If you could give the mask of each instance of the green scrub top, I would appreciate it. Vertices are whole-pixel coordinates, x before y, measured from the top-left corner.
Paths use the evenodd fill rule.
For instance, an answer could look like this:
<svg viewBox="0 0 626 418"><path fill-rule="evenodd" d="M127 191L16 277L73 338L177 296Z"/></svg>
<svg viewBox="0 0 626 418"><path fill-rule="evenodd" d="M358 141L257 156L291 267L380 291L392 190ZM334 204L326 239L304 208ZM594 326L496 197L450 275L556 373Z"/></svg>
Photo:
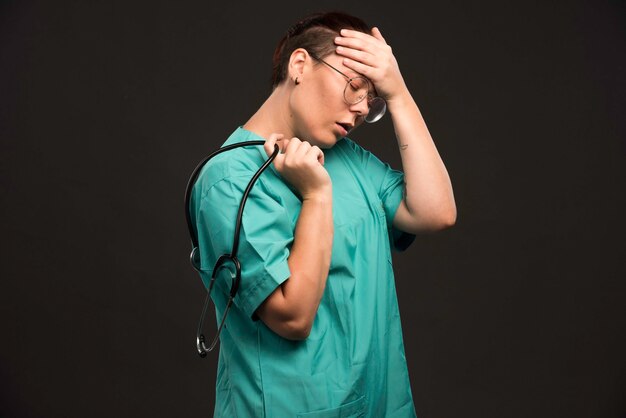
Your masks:
<svg viewBox="0 0 626 418"><path fill-rule="evenodd" d="M405 250L416 237L393 228L392 221L403 196L403 175L349 139L344 137L330 149L324 150L326 168L332 181L334 233L331 262L325 289L309 337L301 342L281 338L256 317L255 310L282 283L290 277L288 259L302 202L293 188L280 177L273 164L265 170L251 190L243 215L238 256L242 269L241 283L221 333L216 388L215 417L304 417L308 418L389 417L416 417L405 355L390 249ZM203 169L193 189L191 200L191 215L198 234L202 263L202 280L207 288L217 257L231 251L236 217L242 195L252 176L268 157L261 145L228 151L212 158ZM217 321L221 321L230 290L231 276L225 271L218 276L212 295ZM240 127L228 139L224 145L263 138Z"/></svg>

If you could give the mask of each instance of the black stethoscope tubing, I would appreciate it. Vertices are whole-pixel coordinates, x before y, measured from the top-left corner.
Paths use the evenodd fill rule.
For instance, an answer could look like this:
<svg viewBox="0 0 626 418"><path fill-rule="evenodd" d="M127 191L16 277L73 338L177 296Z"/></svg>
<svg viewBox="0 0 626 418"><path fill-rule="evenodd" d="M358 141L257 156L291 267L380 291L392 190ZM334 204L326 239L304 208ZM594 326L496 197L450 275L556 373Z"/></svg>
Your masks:
<svg viewBox="0 0 626 418"><path fill-rule="evenodd" d="M207 352L212 351L218 341L221 330L225 322L226 316L231 306L238 289L241 277L241 265L237 257L241 224L244 208L250 191L261 174L273 161L280 150L279 146L275 144L273 153L255 173L245 189L239 207L235 225L233 244L230 254L224 254L219 257L214 267L199 323L196 338L196 344L198 353L201 357L205 357ZM202 332L203 324L218 269L227 261L231 261L235 265L236 274L232 283L228 302L221 322L211 345L207 348L205 344L205 337ZM265 140L256 140L243 142L222 147L209 155L200 162L193 171L188 181L185 194L185 215L192 243L192 250L190 256L190 261L193 268L200 273L201 267L198 239L193 226L189 209L190 198L193 187L201 170L210 159L219 154L239 147L263 145Z"/></svg>

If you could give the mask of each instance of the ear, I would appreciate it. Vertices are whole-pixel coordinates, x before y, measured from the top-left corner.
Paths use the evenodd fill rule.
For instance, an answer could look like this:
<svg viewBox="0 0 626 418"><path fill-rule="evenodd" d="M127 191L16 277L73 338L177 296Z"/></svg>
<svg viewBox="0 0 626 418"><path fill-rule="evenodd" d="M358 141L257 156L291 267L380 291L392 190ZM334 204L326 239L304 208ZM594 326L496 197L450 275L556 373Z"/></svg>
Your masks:
<svg viewBox="0 0 626 418"><path fill-rule="evenodd" d="M288 71L289 77L294 81L297 77L301 82L304 73L306 69L306 63L309 56L308 52L302 48L298 48L292 52L289 61L288 67Z"/></svg>

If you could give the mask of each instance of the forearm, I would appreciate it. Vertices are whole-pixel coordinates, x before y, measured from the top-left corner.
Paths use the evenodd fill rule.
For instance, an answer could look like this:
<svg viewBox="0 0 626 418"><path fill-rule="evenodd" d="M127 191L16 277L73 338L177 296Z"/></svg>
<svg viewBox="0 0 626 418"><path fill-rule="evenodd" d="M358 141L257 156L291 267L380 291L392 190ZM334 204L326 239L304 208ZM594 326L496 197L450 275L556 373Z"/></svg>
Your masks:
<svg viewBox="0 0 626 418"><path fill-rule="evenodd" d="M316 313L324 291L329 270L333 240L332 191L304 199L298 219L294 236L294 240L288 260L291 276L267 298L257 311L258 315L268 327L282 337L295 340L303 339L307 337L312 327Z"/></svg>
<svg viewBox="0 0 626 418"><path fill-rule="evenodd" d="M332 212L332 193L328 192L303 201L294 236L294 240L288 262L292 276L282 286L283 295L288 304L293 315L308 323L312 324L324 290L329 270L334 232Z"/></svg>
<svg viewBox="0 0 626 418"><path fill-rule="evenodd" d="M426 228L430 225L435 226L453 224L456 218L456 208L450 179L445 166L438 152L419 109L409 92L407 91L388 103L401 155L402 167L405 177L405 205L412 218L419 222L422 228Z"/></svg>

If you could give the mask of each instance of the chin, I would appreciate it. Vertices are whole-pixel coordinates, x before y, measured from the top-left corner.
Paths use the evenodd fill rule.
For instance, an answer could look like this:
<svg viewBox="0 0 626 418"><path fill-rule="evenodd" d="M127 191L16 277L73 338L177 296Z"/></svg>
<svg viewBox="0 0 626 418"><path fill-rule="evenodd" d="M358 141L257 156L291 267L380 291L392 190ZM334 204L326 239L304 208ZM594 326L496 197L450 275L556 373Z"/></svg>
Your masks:
<svg viewBox="0 0 626 418"><path fill-rule="evenodd" d="M342 137L335 133L330 132L326 132L321 135L314 135L311 137L315 139L309 140L312 146L313 145L317 146L321 149L327 149L333 147Z"/></svg>
<svg viewBox="0 0 626 418"><path fill-rule="evenodd" d="M328 139L322 140L321 140L319 145L320 149L328 149L333 147L337 142L343 138L342 136L333 136Z"/></svg>

